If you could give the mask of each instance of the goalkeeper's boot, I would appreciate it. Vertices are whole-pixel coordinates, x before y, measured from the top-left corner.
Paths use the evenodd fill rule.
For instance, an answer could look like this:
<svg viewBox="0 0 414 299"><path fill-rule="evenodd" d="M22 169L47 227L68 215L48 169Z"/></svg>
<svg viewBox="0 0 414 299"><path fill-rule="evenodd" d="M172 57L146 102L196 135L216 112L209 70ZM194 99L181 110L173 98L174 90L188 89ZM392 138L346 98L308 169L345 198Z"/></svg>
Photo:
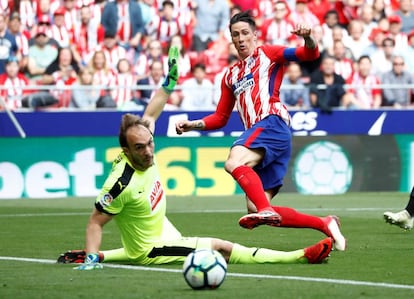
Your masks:
<svg viewBox="0 0 414 299"><path fill-rule="evenodd" d="M239 219L239 225L244 228L248 229L252 229L258 226L263 225L276 226L280 226L281 221L281 217L279 214L272 210L273 211L268 210L264 210L256 213L251 213L244 216Z"/></svg>
<svg viewBox="0 0 414 299"><path fill-rule="evenodd" d="M57 258L57 263L66 263L64 264L71 263L84 263L86 256L86 252L83 250L70 250L60 255L58 259Z"/></svg>
<svg viewBox="0 0 414 299"><path fill-rule="evenodd" d="M334 242L335 249L339 251L344 251L346 248L346 240L344 236L342 234L340 230L340 224L339 219L336 215L332 215L322 218L322 219L325 224L325 231L328 236L333 238Z"/></svg>
<svg viewBox="0 0 414 299"><path fill-rule="evenodd" d="M410 230L413 228L414 224L414 217L413 217L409 214L407 210L402 210L402 211L395 213L389 212L385 212L384 214L384 218L386 222L391 224L396 225L405 230Z"/></svg>
<svg viewBox="0 0 414 299"><path fill-rule="evenodd" d="M330 237L328 237L311 246L304 249L304 255L307 259L309 264L317 264L321 263L326 262L332 250L333 244L333 239Z"/></svg>

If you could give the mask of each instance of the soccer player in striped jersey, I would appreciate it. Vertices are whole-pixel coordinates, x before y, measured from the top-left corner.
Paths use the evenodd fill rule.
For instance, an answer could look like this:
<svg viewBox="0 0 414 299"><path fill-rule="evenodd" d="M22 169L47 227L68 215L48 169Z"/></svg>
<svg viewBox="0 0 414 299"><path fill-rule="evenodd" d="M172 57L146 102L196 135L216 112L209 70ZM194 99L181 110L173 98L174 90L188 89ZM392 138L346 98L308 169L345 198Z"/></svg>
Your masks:
<svg viewBox="0 0 414 299"><path fill-rule="evenodd" d="M225 240L214 238L184 237L166 217L166 196L160 178L159 172L154 154L154 136L155 122L161 113L170 94L174 88L178 77L177 63L178 59L178 48L173 49L169 54L170 69L168 77L161 88L157 91L147 107L142 118L132 114L125 114L122 119L119 136L119 142L122 148L122 152L114 162L112 170L95 202L95 206L88 223L86 231L86 246L85 250L65 252L58 259L58 263L83 263L74 269L81 270L90 270L103 268L102 262L126 262L143 265L156 264L182 263L190 252L199 248L213 249L219 251L229 263L251 264L256 263L321 263L328 257L333 245L333 239L328 237L313 245L305 248L291 251L280 251L262 248L248 247ZM120 230L123 247L119 249L100 251L104 225L113 219Z"/></svg>
<svg viewBox="0 0 414 299"><path fill-rule="evenodd" d="M221 96L215 112L199 120L183 120L176 123L176 130L178 134L193 130L214 130L222 127L227 123L235 104L246 129L233 144L224 167L227 172L232 175L246 194L248 214L240 218L239 223L242 227L251 229L264 224L273 226L311 228L318 230L335 239L335 247L339 250L345 250L346 241L339 228L339 219L335 216L319 217L300 213L290 207L271 206L270 201L276 195L283 184L283 178L286 173L291 153L291 143L290 116L285 106L280 102L279 91L288 61L310 61L319 57L319 52L317 44L311 35L310 27L300 24L296 24L292 33L304 39L304 46L294 48L278 45L257 45L257 34L255 22L249 12L241 12L232 17L229 25L232 41L239 55L240 61L231 67L223 77L221 87Z"/></svg>

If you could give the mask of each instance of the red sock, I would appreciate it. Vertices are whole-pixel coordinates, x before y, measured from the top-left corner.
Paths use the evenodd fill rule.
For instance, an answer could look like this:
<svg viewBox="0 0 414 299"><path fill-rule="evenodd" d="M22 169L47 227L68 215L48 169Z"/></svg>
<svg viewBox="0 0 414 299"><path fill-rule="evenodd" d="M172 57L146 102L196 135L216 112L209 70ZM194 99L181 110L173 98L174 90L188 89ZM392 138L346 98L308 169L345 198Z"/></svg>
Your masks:
<svg viewBox="0 0 414 299"><path fill-rule="evenodd" d="M302 228L310 228L318 230L326 234L326 227L321 217L300 213L293 208L277 206L272 206L273 209L281 216L282 220L279 227Z"/></svg>
<svg viewBox="0 0 414 299"><path fill-rule="evenodd" d="M250 167L243 165L234 169L231 174L238 183L245 193L249 199L253 202L257 209L257 211L267 210L271 210L270 204L265 194L262 183L259 177L255 171Z"/></svg>

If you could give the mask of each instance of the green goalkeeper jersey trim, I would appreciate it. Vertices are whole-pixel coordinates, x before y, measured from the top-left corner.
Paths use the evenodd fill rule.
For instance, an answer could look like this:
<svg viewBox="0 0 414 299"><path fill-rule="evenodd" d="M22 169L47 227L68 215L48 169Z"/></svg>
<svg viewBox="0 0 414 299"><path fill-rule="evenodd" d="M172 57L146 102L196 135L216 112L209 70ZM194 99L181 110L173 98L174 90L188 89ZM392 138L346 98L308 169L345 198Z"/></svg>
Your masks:
<svg viewBox="0 0 414 299"><path fill-rule="evenodd" d="M158 169L156 163L145 171L140 171L133 168L125 154L121 153L113 163L111 172L106 180L100 193L96 199L95 206L99 211L113 215L121 234L121 238L125 251L129 258L136 258L143 255L153 243L159 241L162 235L166 209L166 197L162 186Z"/></svg>

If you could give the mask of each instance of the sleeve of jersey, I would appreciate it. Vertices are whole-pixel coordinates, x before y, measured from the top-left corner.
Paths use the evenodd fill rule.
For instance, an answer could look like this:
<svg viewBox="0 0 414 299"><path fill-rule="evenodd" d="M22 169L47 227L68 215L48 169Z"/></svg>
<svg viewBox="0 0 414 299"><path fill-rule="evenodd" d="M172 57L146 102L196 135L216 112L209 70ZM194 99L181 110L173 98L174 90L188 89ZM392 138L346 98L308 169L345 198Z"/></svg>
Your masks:
<svg viewBox="0 0 414 299"><path fill-rule="evenodd" d="M213 130L218 129L226 125L229 119L234 106L235 102L234 96L232 90L226 86L224 77L221 86L221 96L215 112L207 116L202 119L205 124L204 130Z"/></svg>
<svg viewBox="0 0 414 299"><path fill-rule="evenodd" d="M318 58L320 54L318 46L313 49L303 46L295 48L286 48L284 51L284 55L287 60L300 61L309 61L314 60Z"/></svg>

